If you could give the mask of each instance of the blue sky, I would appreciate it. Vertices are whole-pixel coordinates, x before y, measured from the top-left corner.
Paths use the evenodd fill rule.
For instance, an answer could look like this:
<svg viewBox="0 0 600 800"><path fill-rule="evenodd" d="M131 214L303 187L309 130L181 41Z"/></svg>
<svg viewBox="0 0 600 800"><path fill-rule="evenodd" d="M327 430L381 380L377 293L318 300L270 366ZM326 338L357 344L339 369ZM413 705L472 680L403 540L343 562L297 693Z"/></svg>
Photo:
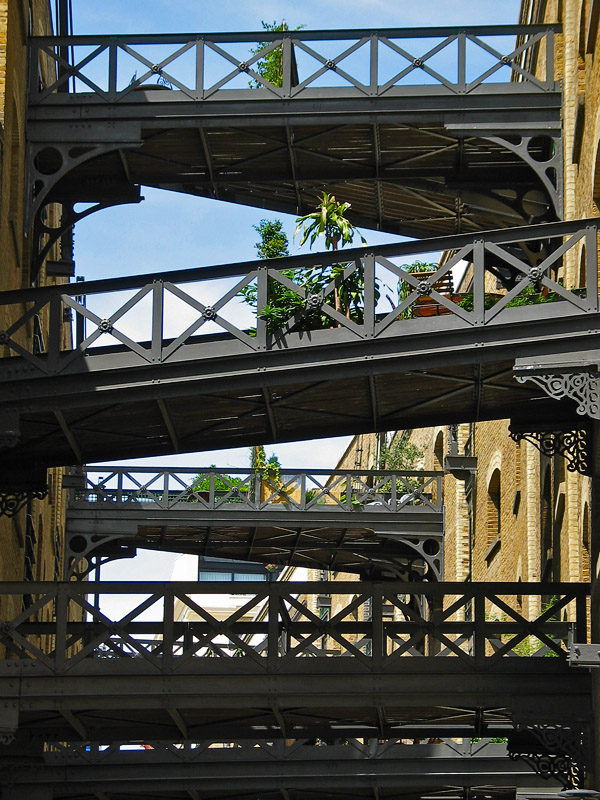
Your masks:
<svg viewBox="0 0 600 800"><path fill-rule="evenodd" d="M508 24L518 22L518 1L467 0L458 4L440 0L429 0L425 3L403 0L331 0L327 3L305 0L302 4L281 0L143 0L73 0L74 32L78 34L199 32L259 30L261 20L272 21L285 19L290 27L302 26L321 29L375 27L408 27L436 25ZM255 255L254 244L257 238L252 226L264 218L282 217L291 240L295 219L254 209L143 188L145 200L141 205L116 207L94 215L78 224L75 235L75 254L78 274L90 279L252 259ZM283 462L291 466L333 466L348 442L348 438L334 442L323 442L317 447L308 443L274 448ZM177 463L191 465L211 463L245 466L247 459L245 450L178 457ZM390 241L393 237L368 231L366 236L370 244Z"/></svg>

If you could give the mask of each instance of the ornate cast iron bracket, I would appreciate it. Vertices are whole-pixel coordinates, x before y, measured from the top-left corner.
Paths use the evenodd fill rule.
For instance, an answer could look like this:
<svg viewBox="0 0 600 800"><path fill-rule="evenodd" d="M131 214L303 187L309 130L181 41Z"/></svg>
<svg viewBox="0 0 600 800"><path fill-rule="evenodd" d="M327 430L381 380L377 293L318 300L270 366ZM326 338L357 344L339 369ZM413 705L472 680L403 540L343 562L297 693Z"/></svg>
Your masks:
<svg viewBox="0 0 600 800"><path fill-rule="evenodd" d="M41 500L45 499L48 493L47 488L39 490L14 490L0 491L0 516L14 517L23 509L29 500L37 499Z"/></svg>
<svg viewBox="0 0 600 800"><path fill-rule="evenodd" d="M529 380L536 384L551 398L559 400L568 397L577 403L577 414L600 421L600 381L597 376L588 371L581 372L551 372L535 374L520 373L515 375L517 381L522 384Z"/></svg>
<svg viewBox="0 0 600 800"><path fill-rule="evenodd" d="M538 775L545 779L553 778L559 781L565 789L583 788L585 765L589 762L584 731L580 728L566 726L545 724L519 725L516 733L509 736L508 745L509 756L513 761L522 760L532 767Z"/></svg>
<svg viewBox="0 0 600 800"><path fill-rule="evenodd" d="M585 475L591 475L591 456L592 452L591 439L591 430L586 426L570 431L551 430L541 431L522 431L510 425L510 438L516 442L527 441L534 445L542 455L550 457L557 455L563 456L567 461L567 470Z"/></svg>

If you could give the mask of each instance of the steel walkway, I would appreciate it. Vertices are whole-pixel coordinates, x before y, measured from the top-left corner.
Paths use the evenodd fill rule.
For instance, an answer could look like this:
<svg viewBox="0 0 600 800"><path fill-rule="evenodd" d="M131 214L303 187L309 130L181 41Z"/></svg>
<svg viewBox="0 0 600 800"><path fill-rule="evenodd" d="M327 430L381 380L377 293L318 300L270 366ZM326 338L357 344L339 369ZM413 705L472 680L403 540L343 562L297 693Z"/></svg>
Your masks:
<svg viewBox="0 0 600 800"><path fill-rule="evenodd" d="M467 786L472 796L491 792L500 800L510 800L516 790L522 796L542 794L551 798L559 783L544 781L526 763L509 760L505 745L483 741L473 745L456 743L450 740L434 744L405 742L400 739L364 741L350 738L338 743L302 739L288 742L255 740L222 743L209 741L174 743L152 741L144 746L113 743L109 746L57 745L44 752L31 749L20 757L13 756L13 768L4 771L0 784L20 789L24 797L30 797L34 787L47 787L55 800L75 796L80 800L97 800L99 795L146 799L190 800L191 792L218 794L224 800L239 797L240 783L244 785L244 798L272 798L284 792L290 797L322 798L324 793L347 791L360 800L387 796L389 792L409 789L423 793L442 793L447 800L462 800Z"/></svg>
<svg viewBox="0 0 600 800"><path fill-rule="evenodd" d="M512 374L515 360L564 355L595 346L600 325L596 255L597 219L346 251L343 280L364 280L364 291L349 319L334 308L336 281L327 277L341 256L329 253L279 259L276 263L254 262L95 282L0 293L0 309L15 321L0 335L6 357L0 360L0 407L4 441L12 446L11 463L2 470L1 482L23 486L32 479L45 482L45 467L180 452L508 417L521 424L579 425L574 402L552 400L536 385L518 383ZM256 304L262 312L274 287L283 285L298 297L290 321L273 330L262 314L240 301L240 291L249 288L257 293ZM406 268L416 255L438 257L440 250L455 253L430 275L412 275ZM464 267L472 271L471 293L456 296L435 288ZM565 290L561 278L566 257L581 262L585 289ZM35 319L48 322L48 341L37 336L29 347L24 334ZM320 290L302 287L302 274L324 275ZM501 281L509 288L505 295L493 294L485 284Z"/></svg>
<svg viewBox="0 0 600 800"><path fill-rule="evenodd" d="M106 559L132 556L138 548L190 553L209 558L222 558L354 572L367 579L383 574L400 579L441 580L443 576L443 537L442 472L398 472L347 470L287 470L276 476L262 470L120 467L89 468L81 475L66 476L62 485L71 487L66 519L68 574L81 573L80 560L92 567Z"/></svg>
<svg viewBox="0 0 600 800"><path fill-rule="evenodd" d="M334 582L244 584L245 598L230 598L231 586L221 583L1 583L3 618L0 641L10 657L0 661L0 693L5 704L1 732L60 742L78 739L97 742L196 739L243 739L360 737L503 736L512 724L585 724L590 714L591 677L585 670L571 671L566 662L570 630L578 642L587 642L586 584L469 584Z"/></svg>
<svg viewBox="0 0 600 800"><path fill-rule="evenodd" d="M73 203L111 204L138 201L140 184L297 214L312 210L317 192L342 186L343 199L352 203L355 223L410 236L451 234L562 218L561 87L542 65L552 63L557 25L479 27L161 35L34 37L30 40L30 85L27 130L31 175L36 191L29 217L54 242L71 224L95 209L71 212ZM67 206L61 231L47 230L39 214L42 206L55 200ZM260 74L260 64L274 53L281 67L277 81L270 83Z"/></svg>

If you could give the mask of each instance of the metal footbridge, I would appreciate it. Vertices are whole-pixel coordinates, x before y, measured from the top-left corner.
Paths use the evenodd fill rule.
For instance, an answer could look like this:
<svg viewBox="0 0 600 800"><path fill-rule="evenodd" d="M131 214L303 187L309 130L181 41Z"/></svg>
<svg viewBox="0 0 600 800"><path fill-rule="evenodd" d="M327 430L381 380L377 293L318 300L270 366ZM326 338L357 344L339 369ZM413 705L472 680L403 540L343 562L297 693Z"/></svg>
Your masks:
<svg viewBox="0 0 600 800"><path fill-rule="evenodd" d="M586 642L588 585L505 583L470 584L348 581L225 583L196 582L154 583L128 581L124 583L1 583L3 616L0 643L7 657L0 661L0 693L5 703L1 725L5 733L48 742L89 741L218 740L363 737L373 738L505 736L514 726L546 723L579 726L589 722L591 677L586 670L571 670L567 663L568 639Z"/></svg>
<svg viewBox="0 0 600 800"><path fill-rule="evenodd" d="M84 745L80 743L58 743L44 751L32 746L28 756L13 757L13 766L5 771L1 781L22 792L21 796L40 800L75 797L79 800L96 800L100 796L164 800L189 800L207 792L227 800L239 797L240 782L244 784L244 797L249 799L290 797L319 798L334 792L346 791L359 800L368 800L394 791L426 792L452 800L463 800L466 786L473 798L491 793L501 800L527 796L541 794L551 799L560 787L542 781L530 765L509 759L506 745L481 739L473 744L438 739L434 745L416 740L339 738L337 742L306 739L267 741L255 739L226 742L209 740L172 742L152 740L141 744L112 742L107 745ZM34 794L41 789L47 792L46 796Z"/></svg>
<svg viewBox="0 0 600 800"><path fill-rule="evenodd" d="M30 172L35 191L27 215L43 245L32 266L36 273L47 247L84 216L108 205L140 201L140 186L146 185L296 214L310 211L320 190L337 188L352 205L355 223L416 237L469 232L562 218L561 88L551 68L559 25L514 25L449 28L268 32L167 35L36 37L30 38L30 79L27 127ZM58 229L48 228L42 210L50 201L64 204L63 219ZM265 75L264 64L271 64L270 80ZM81 212L73 204L92 203ZM63 269L73 256L65 251Z"/></svg>
<svg viewBox="0 0 600 800"><path fill-rule="evenodd" d="M223 558L284 566L289 565L358 573L364 578L385 574L403 580L441 580L443 576L443 523L442 472L398 472L347 470L288 470L274 475L265 470L120 467L104 467L65 477L62 484L71 488L66 521L68 574L81 573L81 558L88 569L108 559L133 556L138 548L189 553L208 558Z"/></svg>
<svg viewBox="0 0 600 800"><path fill-rule="evenodd" d="M342 278L331 277L340 254L327 253L85 283L0 293L0 310L14 320L0 335L6 357L0 359L0 405L4 442L12 446L11 463L2 469L2 482L44 480L48 466L404 428L508 417L524 425L532 423L579 427L576 403L549 397L538 385L514 380L515 359L557 358L595 346L600 323L596 254L597 219L358 249L345 251ZM287 321L271 324L264 311L276 286L287 288L294 299ZM348 315L336 311L334 298L339 281L361 281L360 298ZM413 275L406 262L442 251L453 253L429 274ZM567 257L582 265L582 288L566 289L562 278ZM445 287L454 270L471 270L467 293L456 295ZM26 333L36 319L48 323L48 337L27 342ZM489 289L491 279L511 288L499 294ZM240 300L245 289L256 293L253 305ZM320 278L316 285L302 282L306 270Z"/></svg>

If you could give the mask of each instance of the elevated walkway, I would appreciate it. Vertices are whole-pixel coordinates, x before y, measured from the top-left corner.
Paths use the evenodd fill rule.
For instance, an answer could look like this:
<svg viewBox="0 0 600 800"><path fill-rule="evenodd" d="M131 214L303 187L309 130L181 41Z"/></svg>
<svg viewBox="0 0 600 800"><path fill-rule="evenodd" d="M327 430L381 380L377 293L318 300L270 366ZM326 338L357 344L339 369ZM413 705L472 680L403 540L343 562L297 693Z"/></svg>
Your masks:
<svg viewBox="0 0 600 800"><path fill-rule="evenodd" d="M296 214L312 211L317 193L340 184L357 224L415 237L449 234L560 219L562 215L561 87L543 65L552 63L558 24L446 28L101 36L30 38L30 88L27 127L31 176L37 191L28 215L53 240L61 232L46 230L38 213L47 202L98 203L98 207L139 200L139 186L146 185ZM64 213L63 230L95 209ZM275 59L276 67L270 82L260 70L266 59Z"/></svg>
<svg viewBox="0 0 600 800"><path fill-rule="evenodd" d="M0 693L5 703L3 730L51 741L178 741L185 729L185 738L196 739L365 737L369 738L502 736L514 724L585 725L591 713L591 676L584 670L571 670L567 663L569 632L580 642L587 642L586 584L468 584L336 582L243 584L247 602L228 609L225 601L233 587L219 583L1 583L3 618L0 643L10 657L0 661Z"/></svg>
<svg viewBox="0 0 600 800"><path fill-rule="evenodd" d="M134 554L137 548L174 551L212 557L355 572L367 578L387 572L388 577L441 580L443 573L442 472L395 472L356 470L286 470L277 476L261 470L121 467L90 468L82 475L66 476L63 485L72 487L67 507L67 557L72 575L83 556L89 565Z"/></svg>
<svg viewBox="0 0 600 800"><path fill-rule="evenodd" d="M514 360L566 354L594 347L599 329L596 220L580 221L350 250L343 254L345 269L338 282L326 277L319 289L302 287L303 270L326 276L342 256L328 253L143 276L0 293L0 311L14 321L0 336L7 357L0 359L0 408L4 442L11 447L11 463L2 469L2 484L44 481L46 466L145 456L507 417L522 425L543 424L578 427L575 402L548 398L538 386L514 380ZM294 301L287 323L270 324L262 313L274 287L288 288ZM365 286L349 317L335 309L334 294L340 280ZM457 296L435 289L447 275L469 269L471 292ZM416 256L437 259L441 250L452 253L431 275L414 275L407 269ZM565 258L577 258L586 288L565 289L562 284ZM48 341L35 340L32 350L22 335L36 317L48 321ZM255 308L241 302L239 293L246 289L256 292ZM61 349L72 334L75 340L72 349ZM498 293L489 290L490 283L507 287Z"/></svg>
<svg viewBox="0 0 600 800"><path fill-rule="evenodd" d="M46 787L52 790L51 798L75 796L81 800L96 800L100 791L107 796L126 796L133 800L167 796L172 800L193 798L193 792L210 792L224 798L239 797L240 783L244 784L244 796L248 798L268 797L277 792L293 797L320 798L330 796L331 792L347 791L360 800L372 800L381 791L416 790L422 793L444 792L444 797L462 800L468 793L477 795L492 791L500 800L510 800L516 789L520 797L542 794L550 799L559 788L557 781L543 781L526 762L509 760L505 745L482 740L473 745L442 741L435 744L404 742L400 739L364 741L350 738L338 743L305 739L269 742L251 739L225 743L208 741L170 743L153 740L145 746L111 743L110 747L71 744L67 746L58 744L34 757L22 755L18 769L5 779L25 797L32 796L34 787Z"/></svg>

